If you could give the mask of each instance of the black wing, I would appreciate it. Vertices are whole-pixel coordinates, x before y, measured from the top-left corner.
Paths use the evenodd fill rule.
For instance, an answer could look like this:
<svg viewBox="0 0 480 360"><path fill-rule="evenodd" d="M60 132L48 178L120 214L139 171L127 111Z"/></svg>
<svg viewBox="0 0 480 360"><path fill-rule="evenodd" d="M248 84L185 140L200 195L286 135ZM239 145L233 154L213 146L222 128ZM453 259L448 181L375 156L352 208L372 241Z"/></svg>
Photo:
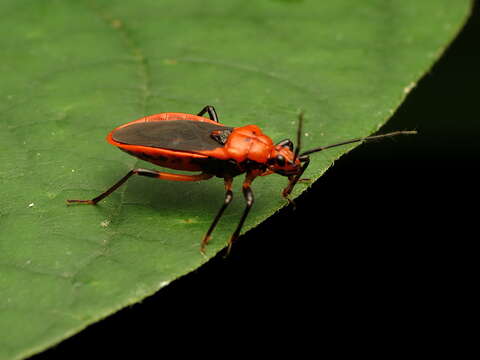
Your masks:
<svg viewBox="0 0 480 360"><path fill-rule="evenodd" d="M136 145L182 151L191 151L212 150L224 144L218 136L212 135L213 131L228 134L234 129L232 128L207 122L184 120L166 120L162 121L140 122L118 129L112 134L113 140L122 143L130 145Z"/></svg>

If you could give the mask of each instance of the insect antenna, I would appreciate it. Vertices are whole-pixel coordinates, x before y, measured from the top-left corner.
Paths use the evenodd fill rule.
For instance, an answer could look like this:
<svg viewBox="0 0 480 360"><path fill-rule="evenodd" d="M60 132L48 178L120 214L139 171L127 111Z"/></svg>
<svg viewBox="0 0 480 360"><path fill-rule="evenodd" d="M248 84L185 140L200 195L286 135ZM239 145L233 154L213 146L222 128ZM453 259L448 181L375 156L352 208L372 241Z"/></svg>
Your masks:
<svg viewBox="0 0 480 360"><path fill-rule="evenodd" d="M299 154L301 146L301 142L303 125L304 112L302 110L299 115L299 119L297 133L296 146L294 154L294 158L293 161L295 162Z"/></svg>
<svg viewBox="0 0 480 360"><path fill-rule="evenodd" d="M303 156L308 155L310 154L321 151L331 148L339 146L353 143L357 142L368 141L382 138L395 136L400 135L404 135L417 134L417 131L397 131L393 132L379 135L370 136L368 137L358 138L342 142L330 145L318 147L304 152L299 156Z"/></svg>

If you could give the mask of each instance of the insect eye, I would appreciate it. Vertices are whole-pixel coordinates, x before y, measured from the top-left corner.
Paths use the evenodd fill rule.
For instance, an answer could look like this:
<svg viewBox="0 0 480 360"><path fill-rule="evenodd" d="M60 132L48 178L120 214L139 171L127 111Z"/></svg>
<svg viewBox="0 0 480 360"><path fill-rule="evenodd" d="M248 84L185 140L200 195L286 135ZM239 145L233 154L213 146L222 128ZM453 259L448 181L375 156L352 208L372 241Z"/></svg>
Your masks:
<svg viewBox="0 0 480 360"><path fill-rule="evenodd" d="M284 156L280 155L279 154L276 158L276 161L279 166L284 166L285 164L285 160Z"/></svg>

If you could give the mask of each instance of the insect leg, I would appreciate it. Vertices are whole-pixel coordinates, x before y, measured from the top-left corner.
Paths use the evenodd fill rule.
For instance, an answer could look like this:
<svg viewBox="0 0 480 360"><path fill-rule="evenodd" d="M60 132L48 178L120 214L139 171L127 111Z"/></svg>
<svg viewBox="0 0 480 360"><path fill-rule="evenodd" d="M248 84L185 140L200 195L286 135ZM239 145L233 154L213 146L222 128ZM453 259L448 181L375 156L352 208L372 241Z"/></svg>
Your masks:
<svg viewBox="0 0 480 360"><path fill-rule="evenodd" d="M203 239L201 243L200 251L205 254L205 248L207 244L211 237L211 235L217 224L219 220L228 206L231 202L233 198L233 194L232 189L233 178L229 177L224 178L225 190L225 197L224 202L214 219Z"/></svg>
<svg viewBox="0 0 480 360"><path fill-rule="evenodd" d="M230 252L232 245L238 238L241 230L251 208L254 202L254 197L253 192L250 186L255 176L248 174L243 184L242 188L244 197L246 201L246 206L243 213L239 223L228 244L227 254Z"/></svg>
<svg viewBox="0 0 480 360"><path fill-rule="evenodd" d="M214 121L217 122L219 122L217 114L214 107L209 105L206 105L197 115L197 116L201 116L208 112L209 118Z"/></svg>
<svg viewBox="0 0 480 360"><path fill-rule="evenodd" d="M293 201L288 198L288 197L293 190L293 189L298 182L305 171L309 164L310 160L308 156L302 156L299 158L303 163L303 164L299 172L295 175L291 177L289 177L289 182L287 186L282 192L283 197L287 198L291 203Z"/></svg>
<svg viewBox="0 0 480 360"><path fill-rule="evenodd" d="M67 200L67 203L71 203L96 204L103 199L108 196L122 185L133 175L137 175L157 178L160 179L178 181L196 181L205 180L210 178L214 175L203 173L196 175L191 175L175 174L145 169L138 168L130 171L122 178L116 183L107 190L98 196L90 200Z"/></svg>
<svg viewBox="0 0 480 360"><path fill-rule="evenodd" d="M285 139L281 141L280 141L274 145L284 147L286 146L289 147L292 152L294 147L292 141L289 139Z"/></svg>

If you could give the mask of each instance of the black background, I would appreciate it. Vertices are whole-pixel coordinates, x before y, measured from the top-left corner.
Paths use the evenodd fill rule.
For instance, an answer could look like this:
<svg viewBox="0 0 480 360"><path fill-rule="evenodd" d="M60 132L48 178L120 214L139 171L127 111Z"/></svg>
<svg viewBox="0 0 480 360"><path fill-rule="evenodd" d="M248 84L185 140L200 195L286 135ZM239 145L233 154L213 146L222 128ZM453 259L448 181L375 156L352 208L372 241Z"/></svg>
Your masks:
<svg viewBox="0 0 480 360"><path fill-rule="evenodd" d="M308 191L297 200L297 209L287 208L241 238L228 258L217 257L198 270L176 281L155 295L96 324L42 354L35 356L35 360L150 354L161 356L174 351L178 356L188 350L207 355L213 351L227 356L247 351L254 355L284 355L334 352L340 355L347 351L377 353L385 346L393 353L406 352L417 344L425 351L432 335L448 331L447 323L452 320L450 303L463 292L459 283L469 250L465 241L473 237L466 232L476 213L468 205L476 205L474 187L479 150L480 8L476 1L474 15L443 57L419 83L402 106L381 132L416 128L420 135L398 138L361 146L342 158Z"/></svg>

